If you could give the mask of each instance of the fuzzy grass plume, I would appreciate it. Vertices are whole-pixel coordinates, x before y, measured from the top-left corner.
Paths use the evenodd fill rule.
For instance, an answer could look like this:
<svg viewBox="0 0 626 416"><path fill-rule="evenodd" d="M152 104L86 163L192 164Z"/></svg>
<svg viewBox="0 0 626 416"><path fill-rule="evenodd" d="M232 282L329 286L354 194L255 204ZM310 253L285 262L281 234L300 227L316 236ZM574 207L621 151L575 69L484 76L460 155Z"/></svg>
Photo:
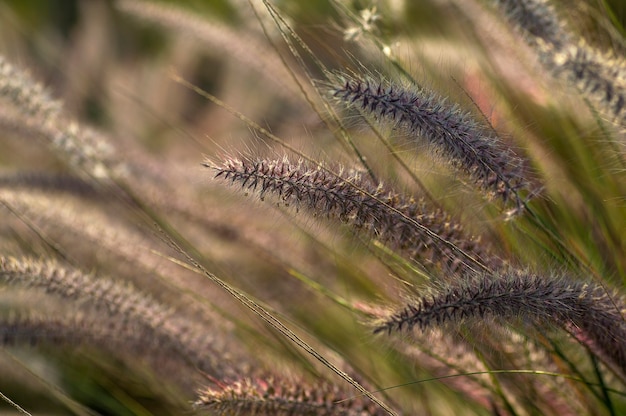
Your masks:
<svg viewBox="0 0 626 416"><path fill-rule="evenodd" d="M580 91L583 96L590 98L592 102L609 115L611 120L623 129L626 128L626 59L610 51L601 51L593 47L584 39L574 34L566 21L559 19L558 14L550 2L543 0L500 0L496 3L505 16L518 30L526 41L534 48L543 64L557 76L563 78Z"/></svg>
<svg viewBox="0 0 626 416"><path fill-rule="evenodd" d="M347 398L334 386L325 384L312 386L302 382L294 382L277 378L256 378L241 380L225 385L218 389L206 389L201 391L198 401L194 404L201 414L221 415L242 414L267 415L295 415L312 416L335 415L339 416L382 415L386 413L360 398Z"/></svg>
<svg viewBox="0 0 626 416"><path fill-rule="evenodd" d="M311 167L301 161L292 165L287 159L276 160L228 159L220 165L207 160L203 165L216 171L215 177L237 183L245 190L254 190L263 199L267 193L274 194L285 205L303 206L314 213L337 219L356 229L363 229L375 237L406 253L413 259L431 264L437 264L446 271L453 272L487 267L496 269L502 267L502 261L494 255L488 254L476 239L465 235L461 225L456 223L441 208L430 208L424 199L416 199L402 195L381 184L376 185L356 171L345 171L340 168L338 175L321 166Z"/></svg>
<svg viewBox="0 0 626 416"><path fill-rule="evenodd" d="M479 320L498 317L507 320L519 318L541 325L551 324L567 330L574 328L582 332L620 372L622 376L626 375L626 306L621 298L608 294L605 288L597 284L569 279L565 277L555 277L543 278L537 275L516 271L496 276L483 276L467 280L445 287L435 294L423 298L410 304L376 327L375 332L389 332L418 327L422 330L448 323L460 323L467 319Z"/></svg>
<svg viewBox="0 0 626 416"><path fill-rule="evenodd" d="M73 303L78 310L86 314L87 319L80 319L74 324L68 324L67 329L59 331L56 336L63 340L63 333L73 334L73 338L69 337L70 344L79 344L84 340L94 339L101 343L107 336L113 337L123 344L125 336L134 340L130 343L141 346L146 350L159 351L168 351L170 355L177 355L180 361L209 374L222 376L231 372L232 364L223 359L217 359L216 354L223 347L219 339L208 334L203 336L193 322L188 323L186 318L126 283L120 283L104 277L98 277L67 268L50 261L41 261L25 258L21 259L0 257L0 281L6 286L14 286L40 290L61 300ZM32 337L39 336L45 340L45 333L54 334L57 328L63 328L62 322L48 322L44 319L31 319L26 321L15 320L14 326L25 325L29 321L38 331L31 330ZM95 323L95 315L99 315L103 328L96 326L90 332L85 322ZM5 326L5 343L11 338L11 333L17 335L19 330L8 331ZM111 322L108 326L103 322Z"/></svg>
<svg viewBox="0 0 626 416"><path fill-rule="evenodd" d="M374 116L381 122L399 126L414 140L424 140L431 145L434 151L450 161L453 166L467 173L483 189L496 195L505 202L512 202L521 208L523 201L520 191L530 186L525 176L523 160L493 132L491 128L480 123L467 112L435 93L416 86L406 87L381 79L377 80L369 77L356 77L342 73L335 76L330 89L332 96L349 107L356 108L365 113Z"/></svg>

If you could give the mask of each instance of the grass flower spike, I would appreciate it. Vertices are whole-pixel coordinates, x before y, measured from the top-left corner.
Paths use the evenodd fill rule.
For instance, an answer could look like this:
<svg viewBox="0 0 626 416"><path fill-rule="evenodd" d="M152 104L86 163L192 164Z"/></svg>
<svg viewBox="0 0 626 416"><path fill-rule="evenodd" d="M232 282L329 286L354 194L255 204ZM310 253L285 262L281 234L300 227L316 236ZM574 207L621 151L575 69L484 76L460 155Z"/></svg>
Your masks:
<svg viewBox="0 0 626 416"><path fill-rule="evenodd" d="M626 376L626 321L624 317L626 306L622 299L607 295L605 288L592 283L571 280L564 277L543 278L537 275L514 271L495 276L484 276L459 282L444 288L437 293L423 298L410 304L379 325L374 332L395 331L417 327L424 329L450 323L458 324L467 319L482 320L492 318L500 318L506 320L520 318L542 325L554 325L567 330L575 329L593 342L592 346L602 351L602 356L607 359L620 371L622 376Z"/></svg>
<svg viewBox="0 0 626 416"><path fill-rule="evenodd" d="M484 263L491 268L502 267L502 261L485 250L477 240L465 235L461 225L454 222L445 212L438 208L430 209L424 200L406 197L380 184L373 184L358 172L341 170L338 175L320 167L310 167L302 161L292 165L287 159L271 160L228 159L221 165L208 161L204 165L216 171L215 177L240 184L243 189L256 191L262 199L268 193L273 194L286 205L304 206L314 213L337 219L359 230L365 230L375 237L406 253L409 257L430 264L438 264L448 272L475 268Z"/></svg>
<svg viewBox="0 0 626 416"><path fill-rule="evenodd" d="M424 140L433 148L435 152L451 162L453 166L465 172L485 190L496 195L506 202L513 201L519 208L523 202L520 192L530 185L525 177L523 160L492 131L489 126L482 125L467 112L437 94L418 87L405 87L381 79L359 78L345 74L336 74L330 88L332 96L349 107L357 109L376 118L382 123L390 123L401 128L414 140Z"/></svg>
<svg viewBox="0 0 626 416"><path fill-rule="evenodd" d="M300 382L272 378L268 379L257 378L241 380L224 386L219 389L205 389L200 392L200 398L195 404L196 408L214 415L246 414L263 415L280 415L327 416L336 415L341 416L378 415L383 416L384 412L359 398L347 398L335 387L331 385L323 385L308 386Z"/></svg>
<svg viewBox="0 0 626 416"><path fill-rule="evenodd" d="M560 19L554 7L547 0L497 0L497 4L507 18L518 30L526 41L537 53L543 64L557 76L564 79L576 87L583 96L590 98L592 102L605 112L622 128L626 128L626 59L618 54L608 51L601 51L589 45L587 41L574 34L567 23Z"/></svg>

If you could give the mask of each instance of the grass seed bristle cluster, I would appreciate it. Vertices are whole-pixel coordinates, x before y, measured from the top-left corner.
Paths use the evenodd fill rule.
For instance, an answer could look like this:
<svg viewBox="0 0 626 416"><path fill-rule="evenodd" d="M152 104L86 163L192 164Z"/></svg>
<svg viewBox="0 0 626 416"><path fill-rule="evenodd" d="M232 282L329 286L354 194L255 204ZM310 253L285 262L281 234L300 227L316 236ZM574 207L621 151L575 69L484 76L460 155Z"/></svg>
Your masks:
<svg viewBox="0 0 626 416"><path fill-rule="evenodd" d="M626 374L626 321L624 317L626 306L622 299L608 295L606 289L596 284L558 277L543 278L539 276L520 272L510 272L495 278L491 276L474 278L443 288L439 293L425 297L395 314L377 327L375 332L396 331L418 327L422 329L439 326L446 323L459 323L467 319L483 319L491 317L507 319L520 318L542 325L554 325L567 330L570 326L577 328L604 350L605 355L621 371L622 375Z"/></svg>
<svg viewBox="0 0 626 416"><path fill-rule="evenodd" d="M239 184L243 189L256 191L262 199L269 193L274 194L284 204L305 207L314 213L337 219L358 230L365 230L375 237L408 254L411 258L429 264L436 264L448 272L467 271L483 263L494 270L503 266L502 260L491 254L475 239L465 234L460 224L455 222L441 208L430 208L424 199L416 199L402 195L381 184L375 184L358 172L339 169L339 173L335 174L321 166L310 167L302 161L292 164L287 159L279 160L226 159L221 166L207 161L204 165L216 171L215 177Z"/></svg>
<svg viewBox="0 0 626 416"><path fill-rule="evenodd" d="M561 47L571 42L571 35L564 30L563 23L559 18L553 6L549 1L541 0L521 0L517 1L503 0L494 1L503 12L507 19L517 24L523 31L528 36L529 40L541 40L545 43L554 45L556 47Z"/></svg>
<svg viewBox="0 0 626 416"><path fill-rule="evenodd" d="M537 52L542 63L556 75L565 79L609 115L609 119L622 128L626 128L626 59L610 51L600 51L589 45L587 41L573 34L568 24L560 20L557 13L547 0L526 0L522 1L498 0L498 6L506 17L522 34L524 38Z"/></svg>
<svg viewBox="0 0 626 416"><path fill-rule="evenodd" d="M249 414L262 415L304 415L312 416L335 415L339 416L380 415L386 414L360 397L354 398L347 398L334 386L325 384L310 386L276 378L263 379L257 378L233 382L218 389L207 389L200 391L200 397L195 404L196 408L213 415Z"/></svg>
<svg viewBox="0 0 626 416"><path fill-rule="evenodd" d="M52 96L43 85L33 80L31 76L22 70L13 65L4 56L0 55L0 96L20 108L24 110L25 114L32 116L38 116L47 121L59 115L62 109L62 105L60 101L53 99Z"/></svg>
<svg viewBox="0 0 626 416"><path fill-rule="evenodd" d="M110 327L104 333L119 338L145 338L144 346L157 351L166 349L173 355L177 355L179 360L189 363L190 367L200 369L209 374L223 375L231 372L225 360L219 360L214 356L215 351L220 349L220 341L208 334L202 335L193 322L186 322L185 317L176 313L169 307L160 303L128 284L86 274L60 266L54 262L42 262L27 258L21 259L0 257L0 281L6 286L16 286L26 288L37 288L61 300L75 303L92 321L97 314L102 321L117 322L115 335ZM81 320L73 325L68 325L67 330L59 332L56 336L64 340L63 333L73 334L73 338L69 338L70 344L81 344L81 333L87 341L94 339L101 341L105 338L98 333L103 329L96 326L90 332ZM45 340L44 334L55 332L50 330L39 330L39 336ZM8 331L4 338L7 342L11 332L17 335L20 331ZM40 328L47 321L39 319ZM37 320L26 321L37 325ZM135 340L131 343L142 345ZM38 333L32 330L33 337Z"/></svg>
<svg viewBox="0 0 626 416"><path fill-rule="evenodd" d="M337 74L331 88L332 96L349 107L355 107L367 114L373 115L381 122L392 123L404 129L413 141L423 140L430 144L434 151L450 161L452 165L470 175L483 189L496 195L505 202L513 201L520 208L523 202L520 191L529 187L529 181L525 177L523 160L487 126L482 125L466 111L437 94L418 87L407 88L384 80L376 80L369 78L359 78L345 74Z"/></svg>

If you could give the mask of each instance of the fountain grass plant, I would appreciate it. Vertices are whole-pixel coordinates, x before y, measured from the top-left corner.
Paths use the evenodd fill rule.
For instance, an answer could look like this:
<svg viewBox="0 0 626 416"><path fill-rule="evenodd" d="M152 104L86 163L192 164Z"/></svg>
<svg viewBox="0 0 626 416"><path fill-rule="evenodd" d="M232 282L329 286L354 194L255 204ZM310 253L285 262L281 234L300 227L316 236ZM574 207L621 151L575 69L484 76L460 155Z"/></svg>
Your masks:
<svg viewBox="0 0 626 416"><path fill-rule="evenodd" d="M185 4L142 0L120 0L38 5L13 0L0 5L0 288L0 409L17 414L396 415L404 414L617 415L626 412L626 45L623 5L606 1L513 0L343 1L220 0Z"/></svg>

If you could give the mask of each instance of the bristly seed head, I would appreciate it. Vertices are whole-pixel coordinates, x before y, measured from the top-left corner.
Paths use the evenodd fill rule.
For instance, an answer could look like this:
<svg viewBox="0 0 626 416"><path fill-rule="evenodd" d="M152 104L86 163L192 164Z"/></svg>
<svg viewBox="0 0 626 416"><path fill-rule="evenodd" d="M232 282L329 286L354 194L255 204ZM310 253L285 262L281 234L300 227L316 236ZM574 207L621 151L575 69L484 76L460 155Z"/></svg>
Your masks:
<svg viewBox="0 0 626 416"><path fill-rule="evenodd" d="M304 205L314 213L320 213L348 224L355 228L368 231L375 237L415 259L423 261L428 265L436 264L448 272L460 272L466 268L476 267L479 261L495 270L503 265L500 259L487 253L483 244L478 244L478 240L467 236L460 225L451 220L450 216L440 209L430 209L425 201L403 196L380 184L375 184L358 173L341 169L335 174L319 166L311 168L301 161L293 165L287 160L266 160L228 159L220 166L211 162L203 164L217 171L215 177L237 182L246 190L255 190L262 199L268 192L276 195L286 205Z"/></svg>
<svg viewBox="0 0 626 416"><path fill-rule="evenodd" d="M399 331L416 327L424 329L449 323L459 323L467 319L494 317L509 320L520 317L540 325L551 324L570 331L574 328L585 336L601 354L606 359L620 371L626 375L626 321L623 315L626 310L623 299L609 295L603 287L590 282L584 282L561 277L544 278L533 274L514 270L495 275L484 275L468 278L445 287L434 294L427 295L410 304L386 319L375 328L374 333ZM577 334L579 339L584 338Z"/></svg>
<svg viewBox="0 0 626 416"><path fill-rule="evenodd" d="M493 132L491 128L476 121L468 112L461 110L458 105L448 103L445 98L421 88L407 88L386 81L367 78L358 78L342 73L337 73L331 81L330 91L333 97L348 107L355 107L365 113L372 115L381 122L389 122L404 129L415 139L419 137L427 141L437 153L448 159L453 166L465 172L486 191L497 196L505 202L513 201L517 208L522 208L523 200L520 191L529 187L524 160L520 157Z"/></svg>

